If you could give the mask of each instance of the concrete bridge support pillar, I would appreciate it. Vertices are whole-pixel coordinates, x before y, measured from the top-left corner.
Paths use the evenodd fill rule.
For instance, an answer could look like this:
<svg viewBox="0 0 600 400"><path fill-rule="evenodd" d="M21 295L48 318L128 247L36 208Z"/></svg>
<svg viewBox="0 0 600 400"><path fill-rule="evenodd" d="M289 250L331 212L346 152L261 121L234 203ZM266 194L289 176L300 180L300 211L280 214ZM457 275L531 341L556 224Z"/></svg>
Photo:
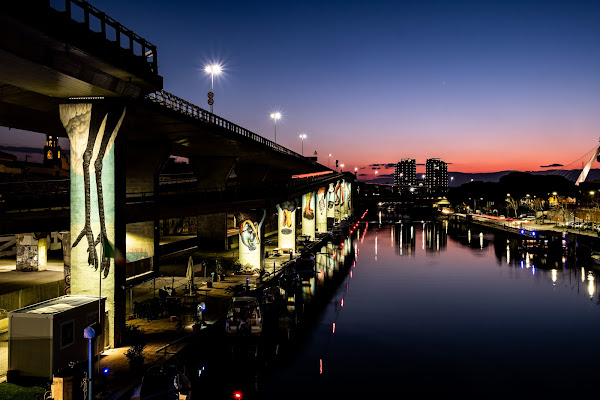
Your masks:
<svg viewBox="0 0 600 400"><path fill-rule="evenodd" d="M258 210L254 211L235 213L239 228L239 260L242 266L250 265L251 267L263 269L264 242L263 225L266 214L266 210Z"/></svg>
<svg viewBox="0 0 600 400"><path fill-rule="evenodd" d="M316 192L311 191L302 196L302 235L306 236L313 240L315 239L316 211Z"/></svg>
<svg viewBox="0 0 600 400"><path fill-rule="evenodd" d="M296 201L286 201L276 205L278 212L278 247L283 248L290 249L295 252L296 250Z"/></svg>
<svg viewBox="0 0 600 400"><path fill-rule="evenodd" d="M198 245L200 249L204 249L227 250L227 213L217 213L219 214L201 215L197 217L197 229Z"/></svg>
<svg viewBox="0 0 600 400"><path fill-rule="evenodd" d="M353 214L351 198L353 197L352 194L352 183L353 182L350 181L346 182L346 189L345 194L346 192L345 201L346 201L345 206L347 215L351 215Z"/></svg>
<svg viewBox="0 0 600 400"><path fill-rule="evenodd" d="M351 182L344 180L342 180L342 185L341 190L343 194L342 205L342 210L341 214L342 218L349 216L351 214L350 209L349 203L351 186Z"/></svg>
<svg viewBox="0 0 600 400"><path fill-rule="evenodd" d="M316 230L321 233L326 232L327 230L327 187L322 187L317 190L316 197L316 219L315 217L316 225Z"/></svg>
<svg viewBox="0 0 600 400"><path fill-rule="evenodd" d="M120 342L120 334L124 325L124 274L116 273L115 258L120 265L123 260L125 223L116 223L116 210L124 201L125 194L121 192L124 185L116 182L115 153L115 140L125 115L125 107L114 104L104 104L78 103L59 105L60 119L70 139L71 165L71 199L70 203L71 211L70 229L71 233L71 293L75 295L100 296L106 297L106 309L109 317L100 322L108 322L108 343L113 347ZM115 199L117 191L123 197L117 206Z"/></svg>
<svg viewBox="0 0 600 400"><path fill-rule="evenodd" d="M46 235L42 238L38 238L32 233L25 234L19 234L15 235L16 239L16 271L46 271L48 242Z"/></svg>
<svg viewBox="0 0 600 400"><path fill-rule="evenodd" d="M335 201L336 203L335 194L335 184L330 182L328 187L326 200L327 206L327 218L328 222L327 225L328 229L333 223L335 219Z"/></svg>
<svg viewBox="0 0 600 400"><path fill-rule="evenodd" d="M339 222L343 216L342 212L343 202L343 181L338 180L335 185L334 194L335 201L334 208L335 218L335 222Z"/></svg>

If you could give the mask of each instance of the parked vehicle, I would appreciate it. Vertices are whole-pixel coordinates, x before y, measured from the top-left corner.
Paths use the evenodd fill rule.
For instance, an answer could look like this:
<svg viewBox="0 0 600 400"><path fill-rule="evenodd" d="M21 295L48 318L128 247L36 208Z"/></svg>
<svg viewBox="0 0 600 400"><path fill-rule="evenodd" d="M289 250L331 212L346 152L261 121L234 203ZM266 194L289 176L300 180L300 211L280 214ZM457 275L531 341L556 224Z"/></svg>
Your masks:
<svg viewBox="0 0 600 400"><path fill-rule="evenodd" d="M262 315L258 301L255 297L245 296L243 297L233 297L228 310L225 326L225 332L229 335L261 335L263 324Z"/></svg>

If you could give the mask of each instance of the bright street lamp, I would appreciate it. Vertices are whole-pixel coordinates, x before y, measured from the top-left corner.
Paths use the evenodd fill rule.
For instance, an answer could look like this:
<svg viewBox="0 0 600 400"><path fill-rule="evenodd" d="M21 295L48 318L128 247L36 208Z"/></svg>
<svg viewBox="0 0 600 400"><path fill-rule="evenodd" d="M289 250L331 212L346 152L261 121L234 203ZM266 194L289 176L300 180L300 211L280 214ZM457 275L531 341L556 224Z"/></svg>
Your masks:
<svg viewBox="0 0 600 400"><path fill-rule="evenodd" d="M330 168L330 160L332 155L330 152L328 155L328 168Z"/></svg>
<svg viewBox="0 0 600 400"><path fill-rule="evenodd" d="M340 164L340 168L341 166L340 171L341 172L343 172L344 164Z"/></svg>
<svg viewBox="0 0 600 400"><path fill-rule="evenodd" d="M303 157L303 142L305 138L306 140L307 136L304 132L303 134L300 134L299 136L302 140L302 150L301 154Z"/></svg>
<svg viewBox="0 0 600 400"><path fill-rule="evenodd" d="M205 67L205 71L206 73L211 75L211 90L208 94L208 103L211 107L210 112L213 113L214 95L213 90L214 92L214 77L215 75L219 75L222 71L222 66L219 64L213 64L211 65L206 65Z"/></svg>
<svg viewBox="0 0 600 400"><path fill-rule="evenodd" d="M282 116L280 112L274 112L276 113L271 113L270 116L274 121L275 128L274 131L274 142L277 143L276 136L276 126L277 120L281 118Z"/></svg>

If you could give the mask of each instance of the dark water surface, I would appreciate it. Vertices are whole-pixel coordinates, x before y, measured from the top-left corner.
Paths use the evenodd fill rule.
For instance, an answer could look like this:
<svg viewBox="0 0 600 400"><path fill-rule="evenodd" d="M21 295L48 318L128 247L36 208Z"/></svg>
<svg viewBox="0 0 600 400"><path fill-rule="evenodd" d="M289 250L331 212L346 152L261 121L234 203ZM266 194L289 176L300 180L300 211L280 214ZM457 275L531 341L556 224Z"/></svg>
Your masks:
<svg viewBox="0 0 600 400"><path fill-rule="evenodd" d="M600 309L596 291L595 272L559 255L553 257L522 249L522 243L473 228L454 228L443 222L382 225L370 223L365 235L364 225L352 245L356 252L356 263L299 344L288 363L270 372L257 397L271 399L328 398L423 398L430 394L467 398L578 398L597 396L600 372Z"/></svg>

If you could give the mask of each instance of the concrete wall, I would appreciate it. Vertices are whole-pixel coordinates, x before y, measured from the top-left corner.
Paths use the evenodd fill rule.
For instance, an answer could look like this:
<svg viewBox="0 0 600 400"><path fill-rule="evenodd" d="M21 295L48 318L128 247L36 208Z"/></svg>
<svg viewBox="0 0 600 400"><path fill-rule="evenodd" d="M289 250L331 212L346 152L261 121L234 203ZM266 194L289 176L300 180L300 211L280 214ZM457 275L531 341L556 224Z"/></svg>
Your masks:
<svg viewBox="0 0 600 400"><path fill-rule="evenodd" d="M24 289L0 295L0 309L11 311L31 305L40 302L64 295L65 293L65 283L63 279L62 281L51 282L41 285L32 286Z"/></svg>
<svg viewBox="0 0 600 400"><path fill-rule="evenodd" d="M153 257L155 253L154 246L154 224L153 220L148 222L143 222L127 224L126 245L126 256L128 263L142 259Z"/></svg>

